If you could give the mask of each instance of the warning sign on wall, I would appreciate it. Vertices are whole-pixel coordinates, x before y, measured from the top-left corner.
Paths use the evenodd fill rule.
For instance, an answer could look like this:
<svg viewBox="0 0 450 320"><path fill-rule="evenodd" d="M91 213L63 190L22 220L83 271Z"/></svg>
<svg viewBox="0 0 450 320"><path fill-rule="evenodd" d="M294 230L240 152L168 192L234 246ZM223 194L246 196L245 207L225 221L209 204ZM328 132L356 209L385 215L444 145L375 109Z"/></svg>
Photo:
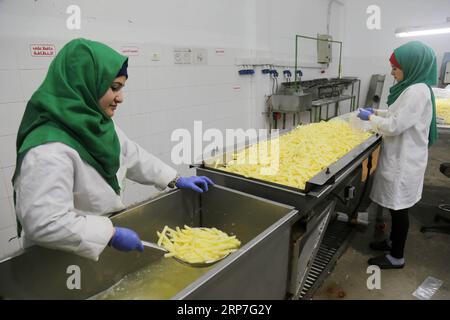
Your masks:
<svg viewBox="0 0 450 320"><path fill-rule="evenodd" d="M127 56L138 56L139 54L139 47L135 46L122 46L121 49L122 54L126 55Z"/></svg>
<svg viewBox="0 0 450 320"><path fill-rule="evenodd" d="M216 55L224 55L225 53L225 49L223 48L216 48L215 51Z"/></svg>
<svg viewBox="0 0 450 320"><path fill-rule="evenodd" d="M30 44L30 46L31 56L36 57L54 57L56 53L56 50L55 45L49 44Z"/></svg>

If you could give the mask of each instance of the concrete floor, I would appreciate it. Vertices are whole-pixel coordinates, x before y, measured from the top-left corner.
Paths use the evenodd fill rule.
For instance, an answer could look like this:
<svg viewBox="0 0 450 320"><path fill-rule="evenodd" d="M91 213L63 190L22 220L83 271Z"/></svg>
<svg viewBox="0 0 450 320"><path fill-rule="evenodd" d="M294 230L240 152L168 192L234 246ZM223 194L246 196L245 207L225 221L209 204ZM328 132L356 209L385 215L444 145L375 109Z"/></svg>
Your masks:
<svg viewBox="0 0 450 320"><path fill-rule="evenodd" d="M410 227L405 250L406 266L402 269L381 270L381 288L369 290L367 286L367 280L373 273L367 273L367 259L380 253L369 249L369 243L375 239L387 237L390 226L390 214L385 211L384 216L388 226L385 232L375 230L375 205L370 205L368 209L370 224L366 227L359 227L349 241L348 248L338 260L334 268L314 295L312 299L387 299L418 300L412 294L423 282L427 277L431 276L444 282L439 289L430 299L435 300L450 300L450 234L433 232L421 233L420 229L421 225L432 223L434 214L439 211L437 205L443 203L450 203L450 179L439 172L439 165L443 162L450 162L450 135L440 135L439 140L430 150L422 200L410 210Z"/></svg>

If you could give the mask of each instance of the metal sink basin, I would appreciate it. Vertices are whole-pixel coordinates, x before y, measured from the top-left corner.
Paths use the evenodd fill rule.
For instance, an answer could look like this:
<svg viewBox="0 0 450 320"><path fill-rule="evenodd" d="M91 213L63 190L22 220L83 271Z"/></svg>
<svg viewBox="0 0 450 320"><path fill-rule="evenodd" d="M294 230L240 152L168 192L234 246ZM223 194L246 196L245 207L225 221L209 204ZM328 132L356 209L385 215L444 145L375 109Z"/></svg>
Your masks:
<svg viewBox="0 0 450 320"><path fill-rule="evenodd" d="M143 240L157 241L156 231L167 225L171 227L187 225L194 226L215 227L235 236L243 243L240 249L215 265L205 268L197 268L184 265L162 255L159 251L147 249L142 253L135 252L123 253L107 247L97 262L68 253L36 246L29 248L23 253L0 263L0 298L5 299L283 299L286 294L289 278L290 227L298 218L297 211L291 207L216 185L207 193L200 195L188 190L176 190L134 208L125 211L111 218L116 226L134 228ZM73 288L74 269L78 270L80 288Z"/></svg>
<svg viewBox="0 0 450 320"><path fill-rule="evenodd" d="M310 110L312 103L312 95L309 93L297 93L292 95L282 94L272 94L271 99L272 111L289 112L301 112L305 111Z"/></svg>

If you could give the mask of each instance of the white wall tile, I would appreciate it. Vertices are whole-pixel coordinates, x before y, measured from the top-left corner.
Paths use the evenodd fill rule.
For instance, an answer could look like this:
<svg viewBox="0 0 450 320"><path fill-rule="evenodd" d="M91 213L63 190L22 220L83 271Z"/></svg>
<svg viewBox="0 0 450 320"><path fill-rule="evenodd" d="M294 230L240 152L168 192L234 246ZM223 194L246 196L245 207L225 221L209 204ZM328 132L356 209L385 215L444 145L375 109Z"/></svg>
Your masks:
<svg viewBox="0 0 450 320"><path fill-rule="evenodd" d="M0 230L8 228L12 226L15 226L15 222L14 218L13 213L10 202L8 198L3 198L1 199L0 200Z"/></svg>
<svg viewBox="0 0 450 320"><path fill-rule="evenodd" d="M133 93L134 97L133 104L134 104L132 108L133 110L133 114L143 114L151 112L151 108L149 108L147 101L148 94L148 90L143 90L138 91L134 91Z"/></svg>
<svg viewBox="0 0 450 320"><path fill-rule="evenodd" d="M159 142L157 140L158 137L155 135L148 135L144 137L141 138L144 140L141 140L142 146L145 150L152 154L156 156L158 152L157 147L158 149L158 144Z"/></svg>
<svg viewBox="0 0 450 320"><path fill-rule="evenodd" d="M20 88L20 81L19 72L16 70L0 70L0 103L19 102L23 100Z"/></svg>
<svg viewBox="0 0 450 320"><path fill-rule="evenodd" d="M15 225L14 227L10 227L5 229L0 230L0 246L3 252L3 257L0 257L0 261L1 260L17 253L21 250L21 240L16 238L17 234L17 231Z"/></svg>
<svg viewBox="0 0 450 320"><path fill-rule="evenodd" d="M164 131L161 138L162 140L162 153L170 153L171 150L175 143L171 142L171 136L173 131L171 130L167 130L169 131Z"/></svg>
<svg viewBox="0 0 450 320"><path fill-rule="evenodd" d="M151 114L149 113L143 113L145 114L140 114L141 118L142 116L143 126L140 137L146 137L151 135L152 134L151 121Z"/></svg>
<svg viewBox="0 0 450 320"><path fill-rule="evenodd" d="M131 120L130 119L131 116L118 116L114 117L114 119L116 126L118 126L125 134L128 138L131 138L130 135Z"/></svg>
<svg viewBox="0 0 450 320"><path fill-rule="evenodd" d="M142 136L135 139L134 140L135 142L145 150L150 153L151 153L151 136L147 135L146 136Z"/></svg>
<svg viewBox="0 0 450 320"><path fill-rule="evenodd" d="M119 105L115 112L114 119L115 120L120 117L130 116L132 114L132 105L131 100L132 100L130 92L124 92L124 99L122 103L120 104Z"/></svg>
<svg viewBox="0 0 450 320"><path fill-rule="evenodd" d="M15 165L16 157L16 149L15 145L16 141L16 135L9 135L7 136L0 136L0 160L3 166L7 167Z"/></svg>
<svg viewBox="0 0 450 320"><path fill-rule="evenodd" d="M154 111L159 110L164 110L176 108L177 106L175 102L177 98L173 95L176 93L176 90L166 88L160 89L150 90L146 97L146 101L143 107L146 110Z"/></svg>
<svg viewBox="0 0 450 320"><path fill-rule="evenodd" d="M132 127L130 131L130 136L134 139L138 137L146 135L146 129L147 131L146 124L146 120L147 118L145 114L136 114L138 115L134 115L130 116L130 121L132 125Z"/></svg>
<svg viewBox="0 0 450 320"><path fill-rule="evenodd" d="M187 86L198 85L198 76L196 73L196 67L191 65L180 65L174 67L174 76L172 80L172 86L176 87Z"/></svg>
<svg viewBox="0 0 450 320"><path fill-rule="evenodd" d="M5 244L1 242L0 243L0 262L4 259L9 258L7 257L10 257L5 254L5 250L3 249L6 249L6 242Z"/></svg>
<svg viewBox="0 0 450 320"><path fill-rule="evenodd" d="M175 82L178 77L178 69L173 66L163 66L159 67L148 67L148 83L149 89L156 89L173 87Z"/></svg>
<svg viewBox="0 0 450 320"><path fill-rule="evenodd" d="M0 70L14 70L18 68L18 64L16 50L15 42L13 39L9 38L5 38L3 41L2 48L0 51Z"/></svg>
<svg viewBox="0 0 450 320"><path fill-rule="evenodd" d="M170 138L169 136L169 140L164 140L166 136L164 132L161 132L157 133L152 136L153 140L153 146L152 150L149 151L156 156L158 156L163 153L165 148L167 148L167 144L170 143Z"/></svg>
<svg viewBox="0 0 450 320"><path fill-rule="evenodd" d="M0 168L0 172L1 170L3 174L3 181L6 188L6 196L11 197L12 197L13 193L13 189L11 181L12 178L15 170L15 166L9 166L11 167Z"/></svg>
<svg viewBox="0 0 450 320"><path fill-rule="evenodd" d="M1 167L0 169L0 198L7 197L8 195L6 185L6 179L5 179L3 171L4 171Z"/></svg>
<svg viewBox="0 0 450 320"><path fill-rule="evenodd" d="M170 115L167 111L157 111L149 114L150 128L150 132L153 133L159 133L163 131L164 131L167 126L170 126L169 122L173 121L170 117L171 113Z"/></svg>
<svg viewBox="0 0 450 320"><path fill-rule="evenodd" d="M17 133L26 105L23 101L18 103L0 103L0 136L9 135Z"/></svg>
<svg viewBox="0 0 450 320"><path fill-rule="evenodd" d="M234 65L235 63L236 57L243 56L249 56L250 54L250 50L242 50L234 48L221 48L225 50L224 51L223 54L218 54L216 53L216 49L222 49L217 47L212 47L214 48L209 48L208 57L208 65L214 66L227 65Z"/></svg>
<svg viewBox="0 0 450 320"><path fill-rule="evenodd" d="M126 86L128 91L146 90L148 86L148 72L146 67L129 67L128 70L128 74L129 76L127 81L126 82Z"/></svg>
<svg viewBox="0 0 450 320"><path fill-rule="evenodd" d="M47 73L47 69L36 69L32 70L20 70L20 80L21 80L23 100L28 101L32 95L38 88L43 82L45 78Z"/></svg>
<svg viewBox="0 0 450 320"><path fill-rule="evenodd" d="M170 152L165 151L157 157L159 158L159 159L165 163L169 165L170 165L171 161L171 157Z"/></svg>

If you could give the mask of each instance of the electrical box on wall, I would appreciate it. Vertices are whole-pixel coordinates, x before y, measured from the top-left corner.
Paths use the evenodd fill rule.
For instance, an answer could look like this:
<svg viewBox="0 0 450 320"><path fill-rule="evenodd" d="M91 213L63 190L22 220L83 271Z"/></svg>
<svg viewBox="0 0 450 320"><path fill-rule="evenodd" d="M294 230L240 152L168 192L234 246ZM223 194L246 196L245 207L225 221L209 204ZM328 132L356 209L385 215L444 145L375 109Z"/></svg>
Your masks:
<svg viewBox="0 0 450 320"><path fill-rule="evenodd" d="M318 34L317 37L318 38L317 43L317 62L323 64L327 64L331 62L332 58L332 44L333 43L329 42L333 38L329 35L322 35Z"/></svg>
<svg viewBox="0 0 450 320"><path fill-rule="evenodd" d="M193 52L193 63L196 64L206 65L207 63L208 54L207 49L193 49L192 54Z"/></svg>

